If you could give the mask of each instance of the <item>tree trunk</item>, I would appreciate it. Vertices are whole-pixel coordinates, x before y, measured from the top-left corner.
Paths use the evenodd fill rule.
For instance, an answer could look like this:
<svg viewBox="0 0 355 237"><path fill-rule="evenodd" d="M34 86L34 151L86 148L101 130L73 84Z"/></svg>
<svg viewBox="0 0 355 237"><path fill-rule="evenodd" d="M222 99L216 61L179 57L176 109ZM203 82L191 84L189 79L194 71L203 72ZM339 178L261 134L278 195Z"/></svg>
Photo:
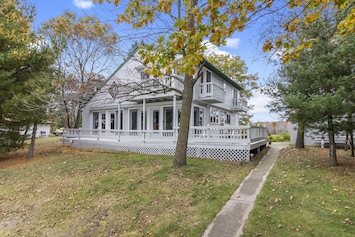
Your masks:
<svg viewBox="0 0 355 237"><path fill-rule="evenodd" d="M79 128L79 125L81 117L81 102L79 108L77 112L77 117L75 119L74 128Z"/></svg>
<svg viewBox="0 0 355 237"><path fill-rule="evenodd" d="M354 129L353 126L352 116L350 113L348 116L348 125L349 127L347 129L347 135L346 142L350 143L345 146L350 145L351 155L351 157L354 157L354 142L353 135L354 137L353 130ZM350 140L350 141L348 140L349 138Z"/></svg>
<svg viewBox="0 0 355 237"><path fill-rule="evenodd" d="M296 140L295 147L301 149L305 148L304 147L304 134L305 126L303 122L299 122L301 123L298 123L298 127Z"/></svg>
<svg viewBox="0 0 355 237"><path fill-rule="evenodd" d="M350 145L351 153L351 157L354 157L355 156L354 153L354 142L353 135L354 137L353 130L352 128L350 131Z"/></svg>
<svg viewBox="0 0 355 237"><path fill-rule="evenodd" d="M72 128L70 121L70 113L68 107L67 102L64 101L65 115L64 114L65 118L65 127L70 128Z"/></svg>
<svg viewBox="0 0 355 237"><path fill-rule="evenodd" d="M173 166L177 168L187 165L186 158L189 132L190 124L191 108L192 104L193 90L194 83L193 82L193 77L185 74L184 83L184 89L182 95L182 106L180 120L180 125L177 142L175 150L175 155L173 161Z"/></svg>
<svg viewBox="0 0 355 237"><path fill-rule="evenodd" d="M29 147L29 151L27 155L27 158L32 158L34 154L35 143L37 130L37 123L34 123L33 128L33 130L31 136L31 142Z"/></svg>
<svg viewBox="0 0 355 237"><path fill-rule="evenodd" d="M335 139L334 128L333 124L333 120L332 116L328 116L328 128L329 146L329 166L336 166L338 165L336 152Z"/></svg>

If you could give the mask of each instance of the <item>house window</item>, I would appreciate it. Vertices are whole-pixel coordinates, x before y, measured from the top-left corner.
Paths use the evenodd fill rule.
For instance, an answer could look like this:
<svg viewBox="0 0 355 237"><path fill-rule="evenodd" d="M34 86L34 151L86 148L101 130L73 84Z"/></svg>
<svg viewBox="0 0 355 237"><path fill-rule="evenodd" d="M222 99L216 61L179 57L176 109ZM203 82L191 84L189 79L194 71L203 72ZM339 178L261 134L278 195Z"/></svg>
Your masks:
<svg viewBox="0 0 355 237"><path fill-rule="evenodd" d="M212 75L210 71L206 71L206 73L202 73L200 81L200 93L203 94L210 94L212 91Z"/></svg>
<svg viewBox="0 0 355 237"><path fill-rule="evenodd" d="M204 109L200 109L199 120L199 126L203 126L204 124Z"/></svg>
<svg viewBox="0 0 355 237"><path fill-rule="evenodd" d="M159 130L159 110L153 110L153 130Z"/></svg>
<svg viewBox="0 0 355 237"><path fill-rule="evenodd" d="M118 111L115 112L115 115L117 119L116 118L115 127L117 129L119 128L121 130L123 129L123 112L121 109L120 114L120 121L119 121L118 120ZM120 128L118 125L118 124L120 122Z"/></svg>
<svg viewBox="0 0 355 237"><path fill-rule="evenodd" d="M98 129L99 125L99 112L93 112L93 129Z"/></svg>
<svg viewBox="0 0 355 237"><path fill-rule="evenodd" d="M194 123L193 122L194 126L203 126L204 120L204 108L199 107L195 106L194 108L194 112L193 116L194 115L193 119Z"/></svg>
<svg viewBox="0 0 355 237"><path fill-rule="evenodd" d="M130 113L131 117L131 121L130 128L132 130L137 130L137 125L138 121L137 114L137 110L131 110Z"/></svg>
<svg viewBox="0 0 355 237"><path fill-rule="evenodd" d="M103 113L101 115L101 129L106 129L106 115L107 114Z"/></svg>
<svg viewBox="0 0 355 237"><path fill-rule="evenodd" d="M238 97L238 91L235 89L233 89L233 96L232 94L233 98L231 99L237 99Z"/></svg>
<svg viewBox="0 0 355 237"><path fill-rule="evenodd" d="M214 108L210 108L210 123L213 124L219 124L220 119L219 114L220 116L220 111Z"/></svg>
<svg viewBox="0 0 355 237"><path fill-rule="evenodd" d="M200 93L203 94L204 92L204 74L202 71L201 75L200 84Z"/></svg>
<svg viewBox="0 0 355 237"><path fill-rule="evenodd" d="M211 72L207 71L206 72L206 93L208 93L208 94L212 92L212 82L211 84L212 80L212 76Z"/></svg>
<svg viewBox="0 0 355 237"><path fill-rule="evenodd" d="M110 114L110 129L114 130L115 128L115 114L116 113L112 112Z"/></svg>
<svg viewBox="0 0 355 237"><path fill-rule="evenodd" d="M230 114L227 114L226 117L226 121L225 122L226 124L230 124L231 122L231 118Z"/></svg>

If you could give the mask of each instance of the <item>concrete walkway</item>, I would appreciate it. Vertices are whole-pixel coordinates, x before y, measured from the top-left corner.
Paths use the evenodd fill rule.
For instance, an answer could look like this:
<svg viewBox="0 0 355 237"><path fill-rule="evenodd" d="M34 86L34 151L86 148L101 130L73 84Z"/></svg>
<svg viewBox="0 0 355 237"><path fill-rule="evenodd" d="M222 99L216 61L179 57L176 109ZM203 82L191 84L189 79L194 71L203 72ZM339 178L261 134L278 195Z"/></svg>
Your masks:
<svg viewBox="0 0 355 237"><path fill-rule="evenodd" d="M262 159L256 168L251 171L222 209L217 215L213 222L209 225L202 237L237 237L241 235L244 224L248 216L254 205L255 200L263 185L279 154L280 149L287 147L290 143L273 143L270 150L268 152Z"/></svg>

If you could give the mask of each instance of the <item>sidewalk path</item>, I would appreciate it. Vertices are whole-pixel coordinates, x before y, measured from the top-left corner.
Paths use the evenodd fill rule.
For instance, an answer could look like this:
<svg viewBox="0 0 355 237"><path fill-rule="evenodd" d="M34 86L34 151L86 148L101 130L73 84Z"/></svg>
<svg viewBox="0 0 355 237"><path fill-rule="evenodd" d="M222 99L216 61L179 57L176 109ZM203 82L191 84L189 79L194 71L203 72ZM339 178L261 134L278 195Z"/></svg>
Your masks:
<svg viewBox="0 0 355 237"><path fill-rule="evenodd" d="M279 154L280 149L287 147L290 143L273 143L270 150L268 152L262 159L256 168L251 171L222 209L217 215L213 222L208 226L203 235L203 237L239 237L242 233L243 226L248 216L254 205L255 200L263 185Z"/></svg>

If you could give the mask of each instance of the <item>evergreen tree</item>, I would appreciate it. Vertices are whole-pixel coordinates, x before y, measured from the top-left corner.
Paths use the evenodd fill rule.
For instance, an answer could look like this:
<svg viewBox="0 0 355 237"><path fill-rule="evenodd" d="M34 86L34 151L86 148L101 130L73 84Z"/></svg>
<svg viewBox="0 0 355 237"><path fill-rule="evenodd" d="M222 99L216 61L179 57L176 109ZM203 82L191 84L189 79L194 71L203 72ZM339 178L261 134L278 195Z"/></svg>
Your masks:
<svg viewBox="0 0 355 237"><path fill-rule="evenodd" d="M36 36L31 29L31 25L34 15L34 9L31 5L21 4L16 0L12 1L0 0L0 81L0 152L5 153L23 147L27 134L21 134L20 131L29 127L33 122L33 117L36 117L37 111L29 110L25 111L20 109L23 104L18 98L29 96L33 91L29 89L28 81L35 80L44 72L47 72L53 58L51 54Z"/></svg>
<svg viewBox="0 0 355 237"><path fill-rule="evenodd" d="M285 106L287 114L292 121L299 123L301 131L305 125L310 129L315 129L321 132L328 134L329 144L329 165L334 166L338 164L337 161L335 145L335 134L344 128L344 119L349 110L349 102L346 98L350 98L355 88L352 81L353 76L352 63L348 62L350 58L348 50L343 50L340 46L344 41L350 45L354 46L353 36L339 37L336 30L337 21L332 12L328 12L311 25L305 25L298 34L298 40L317 39L311 48L306 48L300 51L299 57L293 59L282 68L280 75L284 81L278 85L279 93Z"/></svg>

